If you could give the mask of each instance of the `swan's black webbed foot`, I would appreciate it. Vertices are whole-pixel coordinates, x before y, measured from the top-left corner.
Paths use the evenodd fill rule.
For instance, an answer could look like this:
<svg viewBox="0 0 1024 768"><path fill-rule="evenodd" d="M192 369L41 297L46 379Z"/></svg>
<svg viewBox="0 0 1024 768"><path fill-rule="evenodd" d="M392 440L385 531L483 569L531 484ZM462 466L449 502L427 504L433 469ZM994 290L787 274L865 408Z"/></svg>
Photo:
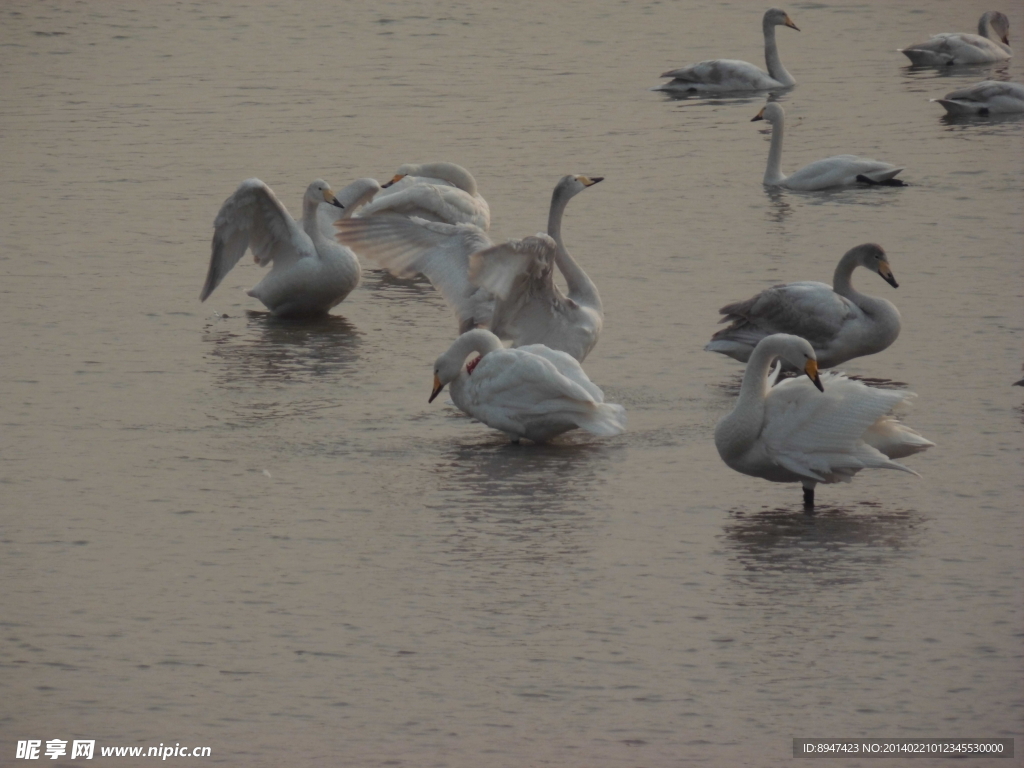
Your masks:
<svg viewBox="0 0 1024 768"><path fill-rule="evenodd" d="M814 508L814 489L803 487L803 496L804 508L806 512L812 512Z"/></svg>

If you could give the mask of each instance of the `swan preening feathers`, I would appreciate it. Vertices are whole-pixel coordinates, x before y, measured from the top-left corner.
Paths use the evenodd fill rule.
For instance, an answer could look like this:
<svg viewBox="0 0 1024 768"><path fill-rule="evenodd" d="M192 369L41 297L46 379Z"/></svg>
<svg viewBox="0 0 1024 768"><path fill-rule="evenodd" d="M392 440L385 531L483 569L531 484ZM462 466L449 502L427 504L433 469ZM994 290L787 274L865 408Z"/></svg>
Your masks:
<svg viewBox="0 0 1024 768"><path fill-rule="evenodd" d="M751 121L764 120L773 126L768 160L763 182L766 186L779 187L801 191L813 191L850 186L858 184L904 186L904 182L895 178L903 169L884 162L847 154L835 156L816 161L787 176L781 172L781 159L785 117L784 109L777 102L769 102Z"/></svg>
<svg viewBox="0 0 1024 768"><path fill-rule="evenodd" d="M490 223L490 213L488 204L478 191L476 181L469 171L457 164L448 162L437 162L424 164L405 164L400 167L392 179L383 186L384 190L374 200L363 207L358 215L365 217L383 213L397 213L407 216L414 216L425 220L453 224L469 223L486 232Z"/></svg>
<svg viewBox="0 0 1024 768"><path fill-rule="evenodd" d="M981 16L978 25L978 34L960 33L946 33L935 35L926 41L898 50L908 57L914 66L944 66L982 64L1006 60L1012 57L1012 50L1009 45L1009 20L1003 13L996 11L988 11Z"/></svg>
<svg viewBox="0 0 1024 768"><path fill-rule="evenodd" d="M777 46L775 34L775 26L785 26L800 31L784 10L772 8L765 12L762 22L767 73L754 65L744 61L724 59L707 60L685 67L664 72L661 77L673 78L670 82L657 86L653 90L673 92L720 93L740 91L776 90L793 86L797 82L782 65Z"/></svg>
<svg viewBox="0 0 1024 768"><path fill-rule="evenodd" d="M943 98L930 100L940 104L945 108L948 114L954 116L1012 114L1024 113L1024 86L1018 83L987 80L974 85L952 91Z"/></svg>
<svg viewBox="0 0 1024 768"><path fill-rule="evenodd" d="M503 431L514 441L525 438L535 442L543 442L572 429L581 428L599 436L617 435L625 431L626 415L622 405L604 403L603 392L590 381L578 362L568 354L537 344L507 350L496 335L484 329L475 329L462 334L435 363L431 402L448 384L454 404L466 413L493 428ZM467 364L467 358L475 353L479 356Z"/></svg>
<svg viewBox="0 0 1024 768"><path fill-rule="evenodd" d="M248 294L258 299L275 315L303 315L324 313L342 301L360 282L360 264L350 250L334 241L325 230L317 212L323 203L339 209L353 208L379 187L373 179L359 179L336 195L325 181L318 179L309 184L303 198L303 216L300 224L294 219L268 186L257 178L245 180L222 206L215 220L209 268L200 299L205 301L249 247L260 266L272 265L271 270Z"/></svg>
<svg viewBox="0 0 1024 768"><path fill-rule="evenodd" d="M817 282L805 281L779 285L769 288L746 300L725 306L720 311L729 326L715 333L705 349L723 354L745 363L759 342L769 335L781 333L796 335L808 341L814 347L817 363L822 368L833 367L854 358L879 352L890 346L898 336L901 328L900 313L890 301L860 293L852 287L851 274L859 266L878 274L894 288L898 287L886 254L880 245L868 243L851 248L841 259L835 269L832 286Z"/></svg>
<svg viewBox="0 0 1024 768"><path fill-rule="evenodd" d="M805 508L814 508L814 487L819 483L849 482L861 469L881 468L915 472L894 460L908 456L935 445L893 417L893 409L913 397L912 393L869 387L837 373L827 373L819 378L814 350L806 340L787 334L775 334L760 340L750 357L734 411L722 418L715 429L715 444L723 461L738 472L776 482L799 482L803 484ZM771 384L768 373L772 362L780 356L789 366L808 375Z"/></svg>
<svg viewBox="0 0 1024 768"><path fill-rule="evenodd" d="M603 310L598 289L566 249L561 238L561 220L569 200L583 190L601 181L602 177L571 175L561 178L551 197L547 233L494 245L482 229L471 224L449 224L410 217L376 215L337 221L338 240L401 278L423 273L454 309L460 334L475 327L486 327L515 346L541 344L566 352L581 362L597 342L603 323ZM553 280L556 266L566 281L567 291L564 295Z"/></svg>

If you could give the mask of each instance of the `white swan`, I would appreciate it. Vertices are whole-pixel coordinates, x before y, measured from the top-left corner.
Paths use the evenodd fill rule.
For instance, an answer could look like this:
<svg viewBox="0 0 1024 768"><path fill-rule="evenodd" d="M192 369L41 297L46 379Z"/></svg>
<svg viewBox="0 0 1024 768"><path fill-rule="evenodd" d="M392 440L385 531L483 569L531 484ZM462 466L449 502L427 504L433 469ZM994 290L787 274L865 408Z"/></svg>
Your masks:
<svg viewBox="0 0 1024 768"><path fill-rule="evenodd" d="M772 8L765 12L762 25L765 44L766 73L754 65L744 61L723 59L707 60L685 67L665 72L660 76L674 78L670 81L651 90L662 91L716 93L735 91L771 90L791 87L797 82L781 63L775 36L775 26L782 25L800 31L784 10Z"/></svg>
<svg viewBox="0 0 1024 768"><path fill-rule="evenodd" d="M210 262L207 277L199 299L204 302L249 247L261 267L272 263L271 271L247 294L258 299L276 315L299 315L324 313L342 301L360 282L360 264L353 253L330 238L318 216L318 208L325 202L340 209L345 207L343 200L353 208L370 195L377 182L371 179L361 179L346 187L336 196L327 183L318 179L309 184L303 198L303 216L301 224L294 220L269 187L258 178L245 180L222 206L215 220Z"/></svg>
<svg viewBox="0 0 1024 768"><path fill-rule="evenodd" d="M603 177L569 175L560 179L554 190L549 210L548 233L511 241L495 246L481 229L467 225L452 225L394 216L375 216L338 222L338 239L363 256L376 262L401 278L424 273L455 310L461 334L476 326L488 326L500 337L511 340L515 346L540 343L569 354L581 362L596 344L603 325L603 309L597 288L565 248L561 237L561 221L568 201L581 191L601 181ZM566 281L568 295L563 294L553 282L553 265L558 267Z"/></svg>
<svg viewBox="0 0 1024 768"><path fill-rule="evenodd" d="M543 345L530 345L515 349L505 349L497 335L483 329L474 329L460 336L435 363L433 388L429 403L449 384L453 402L464 412L491 427L505 432L516 443L523 437L535 442L544 442L571 429L582 428L601 437L622 434L626 423L625 409L621 405L604 403L604 393L591 382L577 361L566 353L550 349ZM467 357L474 353L480 355L467 364Z"/></svg>
<svg viewBox="0 0 1024 768"><path fill-rule="evenodd" d="M390 181L383 185L385 191L361 209L359 216L364 217L385 213L396 213L449 224L469 223L486 231L490 223L489 207L485 199L479 194L474 177L464 167L448 162L423 164L403 164Z"/></svg>
<svg viewBox="0 0 1024 768"><path fill-rule="evenodd" d="M1006 60L1012 57L1012 50L1009 45L1009 20L1003 13L996 11L988 11L981 16L978 25L978 34L958 33L945 33L936 35L927 41L909 46L903 49L897 49L909 58L914 66L939 66L987 63Z"/></svg>
<svg viewBox="0 0 1024 768"><path fill-rule="evenodd" d="M868 243L851 248L840 260L834 272L832 287L819 282L807 281L776 285L746 300L725 306L720 311L724 316L720 322L731 322L729 326L715 333L704 350L721 353L745 363L759 342L769 335L783 333L797 335L809 341L814 349L818 365L823 368L833 367L853 358L877 353L889 347L899 335L901 328L900 313L890 301L858 293L852 286L851 274L859 266L877 273L894 288L898 287L886 255L881 246Z"/></svg>
<svg viewBox="0 0 1024 768"><path fill-rule="evenodd" d="M987 80L968 87L952 91L943 98L930 100L939 103L946 109L948 114L956 116L1024 113L1024 85L1017 83Z"/></svg>
<svg viewBox="0 0 1024 768"><path fill-rule="evenodd" d="M849 482L858 471L867 468L896 469L916 473L891 459L906 457L935 445L892 417L893 408L914 396L910 393L869 387L837 373L818 374L814 351L806 340L787 334L776 334L761 340L750 357L735 409L720 420L715 430L715 444L723 461L738 472L776 482L802 482L805 508L813 508L816 483ZM810 380L801 378L787 379L772 387L767 374L773 360L781 356L788 365L806 373Z"/></svg>
<svg viewBox="0 0 1024 768"><path fill-rule="evenodd" d="M787 177L781 170L781 160L785 113L781 105L770 101L751 121L765 120L773 126L768 162L763 182L766 186L786 188L801 191L815 191L858 184L904 186L904 182L895 178L903 169L884 162L852 155L839 155L812 162Z"/></svg>

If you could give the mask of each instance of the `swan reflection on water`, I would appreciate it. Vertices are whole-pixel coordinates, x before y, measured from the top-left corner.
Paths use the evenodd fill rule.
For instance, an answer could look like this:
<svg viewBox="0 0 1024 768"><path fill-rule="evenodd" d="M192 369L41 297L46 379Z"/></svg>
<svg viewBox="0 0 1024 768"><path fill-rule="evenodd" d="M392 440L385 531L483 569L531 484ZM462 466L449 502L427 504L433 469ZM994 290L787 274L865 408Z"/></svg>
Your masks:
<svg viewBox="0 0 1024 768"><path fill-rule="evenodd" d="M211 345L208 355L219 363L222 385L230 387L255 383L285 383L341 373L353 369L358 361L362 332L342 316L330 315L308 319L288 319L275 317L266 312L246 311L244 326L240 327L241 318L225 315L208 323L202 340Z"/></svg>
<svg viewBox="0 0 1024 768"><path fill-rule="evenodd" d="M594 512L606 512L601 502L602 475L617 448L597 444L581 443L570 444L569 438L561 438L559 443L547 445L515 445L500 437L501 442L454 446L443 453L434 471L439 480L440 501L431 499L426 506L436 509L442 518L454 527L449 537L451 554L473 560L500 561L544 561L552 558L562 563L589 548L579 537L595 525Z"/></svg>
<svg viewBox="0 0 1024 768"><path fill-rule="evenodd" d="M741 579L763 583L768 577L773 587L777 575L805 573L812 576L816 585L851 583L880 578L880 571L900 553L916 547L924 528L925 517L916 511L884 509L878 502L860 502L848 508L826 505L817 506L813 514L808 514L796 506L755 511L731 509L722 538L743 572Z"/></svg>

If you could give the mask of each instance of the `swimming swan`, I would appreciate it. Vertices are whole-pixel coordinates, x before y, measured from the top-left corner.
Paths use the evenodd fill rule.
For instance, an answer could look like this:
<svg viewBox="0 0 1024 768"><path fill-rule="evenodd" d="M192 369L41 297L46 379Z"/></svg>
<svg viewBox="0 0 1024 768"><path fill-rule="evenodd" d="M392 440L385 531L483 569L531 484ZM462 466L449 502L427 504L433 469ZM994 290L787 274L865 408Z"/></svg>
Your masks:
<svg viewBox="0 0 1024 768"><path fill-rule="evenodd" d="M750 358L735 409L719 421L715 430L715 443L723 462L738 472L776 482L802 482L805 508L814 507L814 489L817 483L849 482L858 471L867 468L886 468L918 473L892 460L911 455L935 445L891 416L894 407L915 396L911 393L869 387L835 372L819 377L814 351L806 340L787 334L777 334L761 339ZM767 371L777 357L808 376L784 380L772 386Z"/></svg>
<svg viewBox="0 0 1024 768"><path fill-rule="evenodd" d="M713 335L705 350L721 353L745 363L759 342L769 335L781 333L793 334L809 341L814 349L818 366L829 369L853 358L877 353L889 347L897 338L901 329L900 313L890 301L858 293L852 286L851 276L856 267L863 267L878 274L895 288L899 287L882 246L868 243L851 248L840 260L834 271L832 287L820 282L806 281L775 285L746 300L728 305L721 309L722 321L732 323Z"/></svg>
<svg viewBox="0 0 1024 768"><path fill-rule="evenodd" d="M272 263L271 271L247 294L258 299L275 315L323 314L342 301L360 282L360 265L354 254L331 239L318 215L318 209L324 202L343 210L347 205L354 208L380 186L373 179L361 179L346 187L336 196L327 183L318 179L309 184L303 198L303 216L301 224L294 219L268 186L257 178L245 180L222 206L215 220L210 262L200 300L205 301L249 247L260 267Z"/></svg>
<svg viewBox="0 0 1024 768"><path fill-rule="evenodd" d="M800 191L815 191L858 184L904 186L903 181L893 178L904 169L884 162L852 155L839 155L812 162L787 177L781 170L781 160L785 113L781 105L771 101L751 121L765 120L773 126L767 166L763 181L766 186L779 187Z"/></svg>
<svg viewBox="0 0 1024 768"><path fill-rule="evenodd" d="M600 436L618 435L624 431L626 422L625 410L621 405L604 403L604 393L591 382L577 361L567 354L538 344L507 350L496 335L484 329L474 329L460 336L435 363L433 389L428 402L433 401L445 386L449 384L453 402L464 412L491 427L505 432L516 443L523 437L535 442L543 442L572 429L581 428ZM467 357L474 353L480 355L467 364Z"/></svg>
<svg viewBox="0 0 1024 768"><path fill-rule="evenodd" d="M958 33L944 33L933 36L930 40L909 46L903 49L897 49L909 58L914 66L941 66L971 64L981 64L1005 60L1011 58L1012 50L1009 45L1009 20L1003 13L996 11L988 11L981 16L978 25L978 34Z"/></svg>
<svg viewBox="0 0 1024 768"><path fill-rule="evenodd" d="M489 207L485 199L479 194L474 177L464 167L448 162L423 164L405 164L400 167L392 179L383 185L385 191L377 195L375 199L360 210L359 217L366 217L388 212L451 224L469 223L487 232L490 222Z"/></svg>
<svg viewBox="0 0 1024 768"><path fill-rule="evenodd" d="M1008 114L1024 112L1024 85L1017 83L987 80L968 87L952 91L943 98L930 100L939 103L946 109L947 113L954 116Z"/></svg>
<svg viewBox="0 0 1024 768"><path fill-rule="evenodd" d="M568 201L581 191L601 181L603 177L569 175L560 179L554 190L549 209L548 232L495 246L482 230L467 224L455 225L384 215L338 221L338 240L402 278L424 273L455 311L460 333L484 325L516 346L539 343L567 353L582 361L596 343L603 325L603 309L597 288L565 248L561 237L561 222ZM554 284L552 264L558 267L567 282L567 296Z"/></svg>
<svg viewBox="0 0 1024 768"><path fill-rule="evenodd" d="M782 25L800 31L784 10L772 8L765 12L762 25L765 44L766 73L754 65L744 61L720 59L703 61L686 67L665 72L660 76L674 78L670 81L651 90L662 91L716 93L736 91L768 90L786 88L795 85L796 81L781 63L775 36L775 26Z"/></svg>

